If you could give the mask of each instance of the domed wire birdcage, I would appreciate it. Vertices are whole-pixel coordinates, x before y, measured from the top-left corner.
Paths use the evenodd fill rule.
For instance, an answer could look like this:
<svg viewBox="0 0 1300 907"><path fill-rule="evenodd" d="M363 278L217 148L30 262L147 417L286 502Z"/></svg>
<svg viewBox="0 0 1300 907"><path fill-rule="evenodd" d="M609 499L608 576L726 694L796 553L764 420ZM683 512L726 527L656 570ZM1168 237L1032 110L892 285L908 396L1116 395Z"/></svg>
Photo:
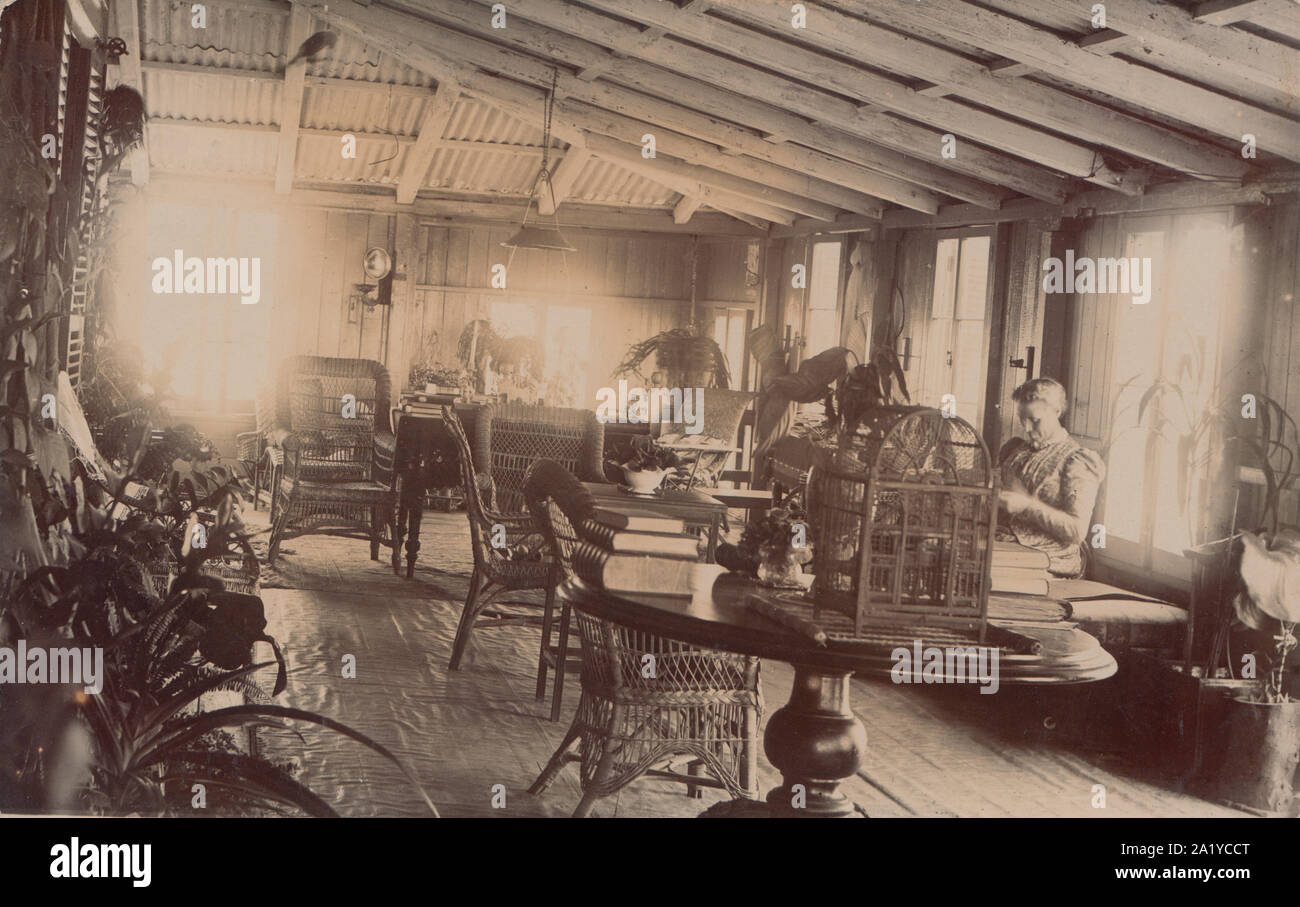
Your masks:
<svg viewBox="0 0 1300 907"><path fill-rule="evenodd" d="M982 640L987 612L988 584L997 509L997 474L983 440L968 422L929 407L885 407L872 410L853 439L809 472L807 510L813 533L815 578L811 589L817 612L829 610L852 617L856 636L868 625L944 626L979 631Z"/></svg>

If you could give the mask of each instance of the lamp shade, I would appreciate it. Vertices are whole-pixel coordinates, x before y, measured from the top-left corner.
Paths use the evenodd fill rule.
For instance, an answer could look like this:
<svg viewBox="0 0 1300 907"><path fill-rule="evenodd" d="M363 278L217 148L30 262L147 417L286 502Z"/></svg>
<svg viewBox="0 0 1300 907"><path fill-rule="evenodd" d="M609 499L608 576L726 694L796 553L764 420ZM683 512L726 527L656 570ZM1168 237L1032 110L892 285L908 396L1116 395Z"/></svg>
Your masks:
<svg viewBox="0 0 1300 907"><path fill-rule="evenodd" d="M578 251L563 236L558 229L525 224L509 239L500 244L508 248L536 249L552 251L571 252Z"/></svg>

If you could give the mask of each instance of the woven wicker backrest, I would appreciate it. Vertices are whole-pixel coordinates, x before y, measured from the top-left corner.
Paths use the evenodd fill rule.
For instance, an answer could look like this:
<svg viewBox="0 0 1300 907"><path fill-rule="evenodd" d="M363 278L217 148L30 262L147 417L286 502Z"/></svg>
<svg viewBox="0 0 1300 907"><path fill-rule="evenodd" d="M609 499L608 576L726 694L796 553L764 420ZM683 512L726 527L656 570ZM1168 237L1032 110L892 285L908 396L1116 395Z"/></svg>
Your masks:
<svg viewBox="0 0 1300 907"><path fill-rule="evenodd" d="M443 405L442 412L444 421L451 436L457 447L457 451L471 529L476 532L476 527L488 521L489 511L493 505L492 500L485 500L475 471L470 445L462 424L451 406ZM477 545L477 534L474 541Z"/></svg>
<svg viewBox="0 0 1300 907"><path fill-rule="evenodd" d="M705 388L702 395L699 418L702 428L701 435L730 443L736 442L742 417L757 396L754 392L714 388ZM665 424L664 433L686 433L687 424L679 421Z"/></svg>
<svg viewBox="0 0 1300 907"><path fill-rule="evenodd" d="M747 657L703 649L678 641L631 629L610 621L597 619L579 612L575 615L584 646L584 684L623 691L627 695L676 694L670 703L679 706L714 704L753 689L756 661Z"/></svg>
<svg viewBox="0 0 1300 907"><path fill-rule="evenodd" d="M308 356L292 356L283 361L279 369L276 385L275 419L279 427L295 431L330 430L338 429L370 432L391 432L389 417L391 394L391 381L383 364L370 360ZM355 418L344 418L345 394L355 398Z"/></svg>
<svg viewBox="0 0 1300 907"><path fill-rule="evenodd" d="M280 365L276 385L274 427L288 429L300 439L307 461L317 464L330 464L344 467L369 465L376 432L389 432L390 382L387 372L381 363L369 360L294 355Z"/></svg>
<svg viewBox="0 0 1300 907"><path fill-rule="evenodd" d="M558 463L551 460L540 460L529 467L525 482L524 494L527 506L546 537L555 561L560 564L566 579L573 577L572 559L574 550L580 539L576 527L591 518L595 504L591 494L574 475Z"/></svg>
<svg viewBox="0 0 1300 907"><path fill-rule="evenodd" d="M520 513L526 509L524 490L528 469L538 461L549 458L584 481L601 481L604 427L590 410L510 404L497 404L486 407L478 416L474 444L475 460L488 469L495 487L497 508L504 513Z"/></svg>

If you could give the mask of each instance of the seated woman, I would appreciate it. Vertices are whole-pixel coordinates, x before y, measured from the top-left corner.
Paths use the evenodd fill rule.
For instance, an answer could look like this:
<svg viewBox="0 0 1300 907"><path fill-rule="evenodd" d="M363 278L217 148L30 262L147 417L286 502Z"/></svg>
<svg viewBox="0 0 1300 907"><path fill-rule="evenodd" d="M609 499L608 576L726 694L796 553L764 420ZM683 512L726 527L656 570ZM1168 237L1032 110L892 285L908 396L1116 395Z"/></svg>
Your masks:
<svg viewBox="0 0 1300 907"><path fill-rule="evenodd" d="M1048 553L1050 574L1063 577L1079 577L1083 570L1081 544L1086 538L1098 491L1106 470L1100 455L1074 441L1059 421L1067 406L1065 387L1051 378L1037 378L1023 384L1011 396L1018 405L1017 416L1027 438L1013 438L1003 446L999 458L1002 486L999 498L998 536Z"/></svg>

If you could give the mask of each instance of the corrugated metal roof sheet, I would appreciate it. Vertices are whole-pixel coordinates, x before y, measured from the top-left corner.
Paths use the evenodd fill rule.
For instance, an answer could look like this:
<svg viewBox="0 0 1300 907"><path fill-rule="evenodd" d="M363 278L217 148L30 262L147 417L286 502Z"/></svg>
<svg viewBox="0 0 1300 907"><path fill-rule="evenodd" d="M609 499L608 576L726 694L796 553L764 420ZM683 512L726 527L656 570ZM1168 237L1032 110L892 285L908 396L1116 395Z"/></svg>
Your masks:
<svg viewBox="0 0 1300 907"><path fill-rule="evenodd" d="M140 0L143 61L272 74L277 78L247 78L145 68L144 95L151 120L150 161L157 168L264 179L274 174L278 136L273 132L173 126L158 120L182 120L278 128L283 82L277 77L286 60L287 12L215 3L205 4L203 27L196 27L190 0ZM377 90L368 86L391 85L435 89L436 79L396 61L350 35L342 34L326 59L307 65L308 76L366 84L366 89L335 82L306 84L300 122L304 130L325 130L356 135L356 157L343 157L339 135L300 134L295 175L302 180L376 185L396 185L429 100L409 91ZM539 167L543 131L476 99L460 98L444 130L443 139L500 145L503 149L444 147L436 151L423 185L426 189L521 198L530 190ZM590 161L568 195L575 200L645 206L671 205L677 194L605 161ZM562 156L562 144L554 141L556 161ZM536 148L538 153L519 153L520 148Z"/></svg>

